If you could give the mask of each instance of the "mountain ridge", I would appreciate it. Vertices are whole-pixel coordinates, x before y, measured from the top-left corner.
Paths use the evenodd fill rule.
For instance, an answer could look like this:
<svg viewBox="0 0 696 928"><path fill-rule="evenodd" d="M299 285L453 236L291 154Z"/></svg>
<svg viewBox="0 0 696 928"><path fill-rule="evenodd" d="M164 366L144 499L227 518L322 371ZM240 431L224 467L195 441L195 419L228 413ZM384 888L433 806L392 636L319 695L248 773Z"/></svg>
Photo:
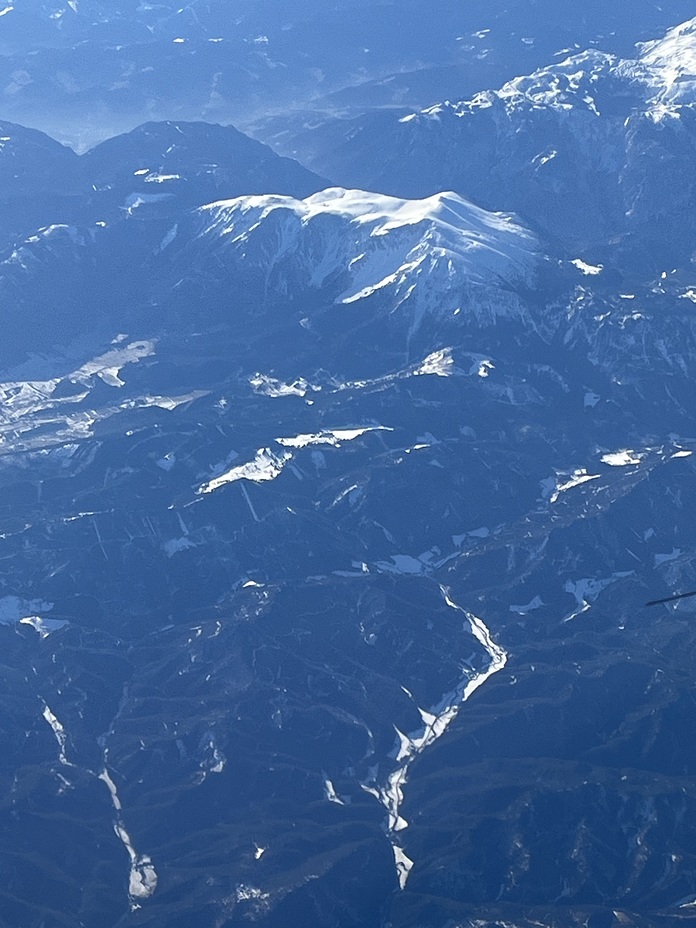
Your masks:
<svg viewBox="0 0 696 928"><path fill-rule="evenodd" d="M669 48L648 47L646 61L621 62L627 31L605 52L581 52L478 98L399 120L375 112L337 158L356 158L345 169L383 171L393 185L436 187L417 199L332 185L222 127L151 123L80 158L47 145L35 171L53 171L50 152L84 172L66 202L37 203L21 194L0 262L3 338L0 344L0 708L3 720L0 785L0 922L25 928L460 928L673 928L693 924L696 910L696 718L693 694L696 601L689 599L645 610L645 602L693 585L696 539L693 511L696 335L691 104L650 102L660 93L686 90ZM169 80L181 89L190 59L227 60L223 42L198 41L222 7L209 0L175 11L75 1L48 25L65 47L52 61L71 61L72 26L113 37L157 26L167 45L87 46L78 88L57 64L54 102L72 93L135 113L133 90ZM536 61L542 11L553 25L587 13L587 29L631 14L631 36L667 13L621 1L574 6L524 1L462 33L461 56L474 73L500 73L496 56ZM258 107L279 75L293 94L298 73L280 66L282 43L346 63L344 36L321 46L326 24L355 19L354 40L375 22L353 1L329 13L309 2L303 35L260 30L278 4L243 0L235 9L259 80ZM414 3L371 6L382 26L415 7L426 22L436 8ZM415 43L434 36L405 16L400 27ZM90 53L110 94L91 87Z"/></svg>
<svg viewBox="0 0 696 928"><path fill-rule="evenodd" d="M564 250L606 245L624 235L630 254L631 240L641 236L649 243L635 263L650 261L649 253L675 252L674 261L685 260L682 230L692 209L693 185L684 165L694 147L692 62L696 43L693 20L670 31L665 38L643 46L640 56L630 61L591 49L506 83L499 91L482 91L467 101L441 103L407 115L376 113L351 120L327 119L308 129L280 137L277 144L342 184L381 190L395 196L427 196L439 189L451 189L491 210L508 209L520 215L525 223Z"/></svg>

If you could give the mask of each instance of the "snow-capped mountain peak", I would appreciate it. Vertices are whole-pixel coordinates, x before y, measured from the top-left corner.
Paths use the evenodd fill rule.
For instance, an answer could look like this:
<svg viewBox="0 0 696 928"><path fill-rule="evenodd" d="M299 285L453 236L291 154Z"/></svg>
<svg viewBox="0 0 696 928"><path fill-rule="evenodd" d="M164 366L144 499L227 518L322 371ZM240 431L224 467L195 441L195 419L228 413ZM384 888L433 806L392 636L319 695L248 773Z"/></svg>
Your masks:
<svg viewBox="0 0 696 928"><path fill-rule="evenodd" d="M615 105L617 96L623 97L629 105L640 106L645 99L645 90L674 103L692 103L696 97L696 17L671 29L660 39L638 44L638 57L625 59L594 49L578 52L561 61L509 81L496 91L484 91L455 107L459 114L482 107L490 107L500 100L508 111L530 106L556 109L587 108L598 116L602 108L602 97L609 92ZM431 113L439 108L435 107L424 112Z"/></svg>
<svg viewBox="0 0 696 928"><path fill-rule="evenodd" d="M628 78L638 81L648 69L635 62L622 60L613 55L590 49L568 57L564 60L510 80L497 90L483 90L467 100L439 103L401 119L402 124L417 120L425 124L430 120L439 121L444 118L473 116L482 110L497 109L509 116L519 110L542 109L559 111L586 110L594 116L599 116L606 96L626 95L626 89L620 86Z"/></svg>
<svg viewBox="0 0 696 928"><path fill-rule="evenodd" d="M401 116L389 113L344 125L335 117L292 138L292 151L303 152L312 168L349 186L377 189L400 196L423 196L442 189L451 189L491 210L511 209L530 227L569 245L574 252L600 233L612 237L627 219L634 231L639 225L653 234L656 216L668 223L657 238L678 251L685 245L684 233L675 229L692 194L693 106L696 101L696 18L671 29L662 38L618 55L594 49L558 52L568 57L457 102L450 100ZM680 183L674 183L674 171L680 172Z"/></svg>
<svg viewBox="0 0 696 928"><path fill-rule="evenodd" d="M518 77L507 83L496 94L505 104L507 109L513 109L517 106L524 105L569 109L582 102L597 113L595 99L600 83L616 62L615 57L598 51L591 50L569 57L561 62L539 70L529 75Z"/></svg>
<svg viewBox="0 0 696 928"><path fill-rule="evenodd" d="M639 44L640 58L646 65L663 68L673 83L683 77L693 77L696 73L696 17L669 30L663 38Z"/></svg>
<svg viewBox="0 0 696 928"><path fill-rule="evenodd" d="M656 85L656 102L676 104L693 103L696 99L696 17L668 31L664 38L639 45L641 63L649 67L652 78L652 83Z"/></svg>
<svg viewBox="0 0 696 928"><path fill-rule="evenodd" d="M274 273L274 288L282 296L290 280L293 285L314 289L335 283L337 303L351 304L380 292L397 306L407 302L412 308L411 332L416 330L424 316L432 312L449 314L465 300L463 294L473 288L488 291L504 289L506 294L493 311L491 300L476 301L484 307L480 321L511 312L512 287L531 284L537 261L537 238L507 214L487 212L454 193L439 193L428 198L412 200L334 187L301 200L285 196L252 196L211 203L197 211L203 225L198 237L230 246L247 267L260 266L266 275Z"/></svg>

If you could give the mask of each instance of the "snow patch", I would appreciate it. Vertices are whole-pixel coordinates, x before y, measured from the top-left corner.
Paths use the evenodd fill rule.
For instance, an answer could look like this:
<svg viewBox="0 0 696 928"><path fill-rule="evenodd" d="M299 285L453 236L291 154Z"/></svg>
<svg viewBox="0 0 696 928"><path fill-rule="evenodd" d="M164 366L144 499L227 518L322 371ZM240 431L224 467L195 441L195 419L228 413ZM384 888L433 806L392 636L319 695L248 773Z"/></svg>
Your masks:
<svg viewBox="0 0 696 928"><path fill-rule="evenodd" d="M544 603L542 599L539 595L535 595L529 603L525 605L509 605L509 611L523 616L528 614L530 612L538 609L544 606Z"/></svg>
<svg viewBox="0 0 696 928"><path fill-rule="evenodd" d="M423 573L425 566L422 561L409 555L401 554L392 555L390 561L383 561L377 562L375 566L379 569L389 573L407 575L418 575Z"/></svg>
<svg viewBox="0 0 696 928"><path fill-rule="evenodd" d="M336 792L333 784L330 779L326 778L324 781L324 797L331 802L343 806L347 804L344 800L340 798Z"/></svg>
<svg viewBox="0 0 696 928"><path fill-rule="evenodd" d="M180 180L180 174L168 174L150 173L145 178L145 182L150 183L165 183L174 180Z"/></svg>
<svg viewBox="0 0 696 928"><path fill-rule="evenodd" d="M671 553L667 554L654 554L654 566L657 567L675 560L682 555L682 549L674 547Z"/></svg>
<svg viewBox="0 0 696 928"><path fill-rule="evenodd" d="M404 890L409 876L414 863L406 854L402 848L396 844L392 844L398 881L401 890Z"/></svg>
<svg viewBox="0 0 696 928"><path fill-rule="evenodd" d="M67 736L64 728L62 724L47 704L45 702L42 715L51 728L59 747L59 759L61 764L67 766L71 766L70 762L67 760L66 751Z"/></svg>
<svg viewBox="0 0 696 928"><path fill-rule="evenodd" d="M239 884L236 888L235 894L237 902L248 901L265 901L270 898L270 894L264 892L260 889L243 884Z"/></svg>
<svg viewBox="0 0 696 928"><path fill-rule="evenodd" d="M119 797L117 788L107 769L105 767L97 777L108 787L116 817L114 824L114 831L123 844L129 856L130 864L128 891L132 909L138 907L138 903L151 897L157 888L158 876L150 856L138 854L133 845L132 840L124 825L122 815L122 804Z"/></svg>
<svg viewBox="0 0 696 928"><path fill-rule="evenodd" d="M173 193L150 194L134 192L128 195L125 200L123 207L129 214L141 206L152 203L159 202L172 197Z"/></svg>
<svg viewBox="0 0 696 928"><path fill-rule="evenodd" d="M46 638L52 633L61 629L69 625L68 620L44 619L36 615L22 617L19 621L19 624L29 625L35 629L42 639Z"/></svg>
<svg viewBox="0 0 696 928"><path fill-rule="evenodd" d="M307 434L301 434L293 437L277 438L276 442L285 447L302 448L312 445L327 444L338 448L343 441L351 441L367 433L375 431L394 431L390 427L372 426L349 429L329 429L323 430L319 433Z"/></svg>
<svg viewBox="0 0 696 928"><path fill-rule="evenodd" d="M156 461L157 466L163 470L168 472L173 468L176 463L176 458L175 453L171 452L166 454L160 459Z"/></svg>
<svg viewBox="0 0 696 928"><path fill-rule="evenodd" d="M570 263L574 266L586 276L595 276L601 274L604 268L604 265L592 265L583 261L584 260L578 258L570 261Z"/></svg>
<svg viewBox="0 0 696 928"><path fill-rule="evenodd" d="M451 348L445 348L432 353L425 358L417 368L412 371L414 376L423 375L432 375L444 377L451 376L453 371L453 360Z"/></svg>
<svg viewBox="0 0 696 928"><path fill-rule="evenodd" d="M31 600L25 600L13 595L0 598L0 624L10 625L20 623L26 619L31 621L27 624L33 624L34 620L42 621L39 617L39 613L50 611L54 604L37 599Z"/></svg>
<svg viewBox="0 0 696 928"><path fill-rule="evenodd" d="M192 548L196 547L195 543L183 535L182 537L169 540L163 543L162 547L166 555L170 558L177 553Z"/></svg>
<svg viewBox="0 0 696 928"><path fill-rule="evenodd" d="M131 343L123 347L114 348L86 363L69 375L69 380L80 383L87 383L92 377L96 376L109 386L122 387L125 383L119 376L122 368L129 364L138 363L143 359L155 354L155 340L143 340Z"/></svg>
<svg viewBox="0 0 696 928"><path fill-rule="evenodd" d="M163 237L157 250L158 252L162 252L166 248L173 242L176 237L178 233L178 223L168 230L168 231Z"/></svg>
<svg viewBox="0 0 696 928"><path fill-rule="evenodd" d="M639 465L646 454L625 449L619 451L605 454L601 456L601 461L610 466L619 467L631 465Z"/></svg>
<svg viewBox="0 0 696 928"><path fill-rule="evenodd" d="M586 469L581 468L576 470L568 477L570 478L561 483L557 483L556 488L549 499L550 503L555 503L558 499L560 494L587 482L599 479L601 475L591 475L587 473Z"/></svg>
<svg viewBox="0 0 696 928"><path fill-rule="evenodd" d="M266 375L257 373L249 379L249 383L257 394L273 397L290 396L295 396L304 397L310 390L316 392L320 391L320 387L312 385L305 378L300 377L290 383L285 383Z"/></svg>
<svg viewBox="0 0 696 928"><path fill-rule="evenodd" d="M386 829L393 851L400 888L404 890L413 862L405 854L400 843L400 834L409 825L400 813L410 767L414 760L445 733L458 714L462 706L488 678L502 669L507 661L507 653L493 641L490 632L481 619L456 604L445 587L440 586L441 594L447 606L456 610L462 614L472 635L488 654L489 664L484 671L475 671L464 662L462 666L462 676L453 689L443 695L437 705L427 710L417 707L423 723L422 731L406 735L395 728L397 739L393 754L397 766L390 774L385 785L380 788L375 781L377 771L373 769L369 780L361 784L364 790L377 798L387 811ZM402 687L407 695L412 698L408 690Z"/></svg>
<svg viewBox="0 0 696 928"><path fill-rule="evenodd" d="M615 572L611 577L598 579L592 578L583 578L576 580L567 580L564 587L565 591L573 595L576 601L576 610L563 619L563 623L568 623L591 608L592 604L602 591L618 580L633 575L634 571Z"/></svg>
<svg viewBox="0 0 696 928"><path fill-rule="evenodd" d="M255 458L251 461L232 468L219 476L204 484L198 489L197 494L208 494L229 483L244 479L258 483L273 480L281 473L286 463L292 459L292 454L288 452L274 453L268 448L258 449Z"/></svg>

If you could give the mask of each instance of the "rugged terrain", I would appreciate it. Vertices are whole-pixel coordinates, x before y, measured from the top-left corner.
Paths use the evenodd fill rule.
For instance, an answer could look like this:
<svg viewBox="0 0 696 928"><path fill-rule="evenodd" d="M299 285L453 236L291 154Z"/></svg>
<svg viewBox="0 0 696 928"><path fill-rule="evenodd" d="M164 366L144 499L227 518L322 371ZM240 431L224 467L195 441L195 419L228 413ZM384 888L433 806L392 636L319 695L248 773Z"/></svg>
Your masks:
<svg viewBox="0 0 696 928"><path fill-rule="evenodd" d="M315 0L236 0L232 9L226 0L191 0L184 4L163 0L154 3L119 0L9 0L0 10L0 110L2 117L46 131L82 149L150 120L199 120L255 124L263 115L292 112L302 123L310 111L359 115L369 109L425 106L445 96L455 99L539 68L564 50L597 46L619 55L630 54L634 42L649 40L694 13L690 0L672 0L663 6L646 0L587 0L580 5L570 0L516 0L512 2L424 0L335 0L329 4Z"/></svg>
<svg viewBox="0 0 696 928"><path fill-rule="evenodd" d="M37 131L1 124L0 310L4 315L0 392L0 699L3 733L0 763L0 921L25 928L231 928L242 925L377 928L681 926L696 913L694 600L648 608L645 601L693 587L696 537L690 502L696 435L693 429L696 283L691 198L693 23L636 53L585 51L466 101L409 115L373 114L339 147L345 124L331 120L308 132L294 122L292 145L316 173L227 127L178 121L148 123L78 155Z"/></svg>

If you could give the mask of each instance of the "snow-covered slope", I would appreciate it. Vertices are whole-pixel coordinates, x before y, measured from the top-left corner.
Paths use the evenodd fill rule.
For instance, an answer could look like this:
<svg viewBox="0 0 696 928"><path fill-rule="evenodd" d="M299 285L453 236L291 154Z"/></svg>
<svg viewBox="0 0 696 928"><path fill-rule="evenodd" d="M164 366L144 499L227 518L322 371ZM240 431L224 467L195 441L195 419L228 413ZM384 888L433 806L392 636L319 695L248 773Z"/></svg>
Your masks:
<svg viewBox="0 0 696 928"><path fill-rule="evenodd" d="M212 119L237 123L304 106L345 107L358 114L375 105L420 107L455 92L460 98L540 66L563 47L587 47L602 37L609 51L624 55L632 42L648 39L694 12L689 0L670 0L669 4L595 0L520 0L514 3L408 0L404 3L349 0L328 4L315 0L201 0L186 2L123 0L10 0L0 6L0 94L3 116L40 127L81 147L148 119Z"/></svg>
<svg viewBox="0 0 696 928"><path fill-rule="evenodd" d="M421 200L399 199L361 191L332 188L300 200L285 196L251 196L213 203L198 210L198 243L209 266L211 250L222 251L220 260L230 268L261 275L265 300L284 299L299 292L325 290L338 304L349 305L374 297L384 297L391 312L399 308L406 316L411 334L416 331L427 314L447 317L460 310L480 324L487 324L502 316L515 316L523 312L515 288L531 286L536 272L538 244L534 236L507 214L486 212L453 193L443 193Z"/></svg>
<svg viewBox="0 0 696 928"><path fill-rule="evenodd" d="M402 363L448 345L449 333L483 329L504 320L525 326L530 324L529 294L538 276L543 254L538 240L511 215L484 211L451 192L419 200L401 199L333 187L302 199L283 194L247 195L188 209L189 191L160 198L132 193L126 199L122 194L111 203L94 197L94 214L107 217L90 224L56 224L42 228L0 254L0 289L7 332L0 350L0 365L15 365L27 352L26 326L30 326L32 352L52 351L85 333L196 331L200 326L233 325L240 341L257 340L273 355L272 339L290 340L295 351L310 351L317 334L364 346L365 376L379 375L380 359L386 345Z"/></svg>
<svg viewBox="0 0 696 928"><path fill-rule="evenodd" d="M284 138L284 144L315 169L343 184L375 189L399 196L427 196L440 189L451 189L491 210L512 209L530 226L573 249L626 234L645 236L649 246L640 258L684 248L684 224L694 212L693 158L696 151L696 19L670 30L662 39L641 45L633 58L621 58L591 48L459 102L445 101L411 114L378 113L356 120L327 119Z"/></svg>
<svg viewBox="0 0 696 928"><path fill-rule="evenodd" d="M454 105L444 104L460 117L502 102L508 112L532 107L579 111L586 110L596 116L615 115L622 109L628 115L645 111L646 105L658 100L679 104L696 103L696 17L668 31L663 38L637 45L637 57L623 58L594 49L589 49L507 82L498 90L481 92L471 99ZM443 107L437 105L422 111L425 117L438 115Z"/></svg>
<svg viewBox="0 0 696 928"><path fill-rule="evenodd" d="M177 123L136 132L79 162L96 174L69 214L22 237L0 257L1 367L0 388L0 505L4 589L0 598L0 709L7 724L0 764L0 793L4 798L0 924L48 928L243 928L337 928L441 928L445 925L668 928L686 922L694 903L696 800L688 787L696 768L693 692L693 599L652 613L642 603L693 584L695 441L693 435L696 283L693 264L647 276L599 248L557 255L508 214L487 212L452 192L410 200L335 188L308 196L242 138ZM453 165L501 201L512 195L561 224L583 209L589 236L595 215L616 221L623 196L654 221L659 181L664 209L689 196L689 108L657 123L640 108L660 76L652 67L589 52L465 105L430 111L395 126L418 137L433 169ZM452 152L451 127L460 127L467 150ZM689 246L691 217L678 215L679 230Z"/></svg>
<svg viewBox="0 0 696 928"><path fill-rule="evenodd" d="M422 111L422 117L429 118L438 117L446 107L459 117L475 114L478 110L501 106L509 113L534 107L538 109L548 108L557 111L586 110L596 116L600 115L600 103L609 96L623 95L630 104L631 98L626 85L640 77L636 70L614 56L595 50L587 50L529 74L517 77L503 85L499 90L481 91L470 100L452 104L436 105ZM408 122L409 116L402 120Z"/></svg>
<svg viewBox="0 0 696 928"><path fill-rule="evenodd" d="M649 68L656 91L655 100L664 104L672 103L671 113L675 114L674 105L696 103L696 17L668 31L664 38L639 45L641 62Z"/></svg>

